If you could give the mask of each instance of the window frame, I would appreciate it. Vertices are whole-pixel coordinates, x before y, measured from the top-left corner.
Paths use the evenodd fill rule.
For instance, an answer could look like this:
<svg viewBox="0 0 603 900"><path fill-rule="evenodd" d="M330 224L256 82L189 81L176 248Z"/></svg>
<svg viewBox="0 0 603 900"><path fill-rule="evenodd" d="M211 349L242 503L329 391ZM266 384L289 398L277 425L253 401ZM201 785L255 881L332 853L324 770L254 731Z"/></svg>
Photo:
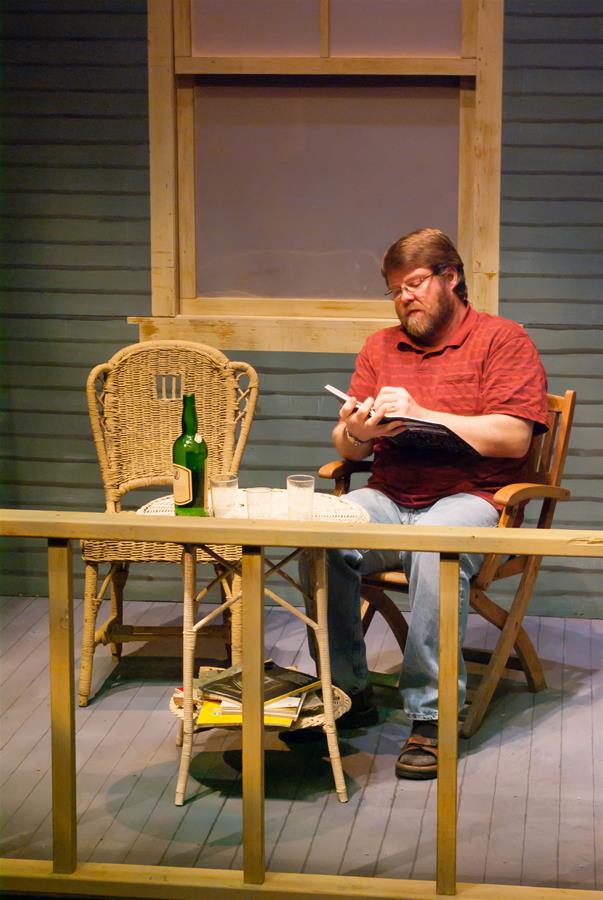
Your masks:
<svg viewBox="0 0 603 900"><path fill-rule="evenodd" d="M238 315L236 298L208 298L196 293L195 86L207 76L230 75L244 80L250 76L292 75L343 76L350 80L391 75L441 82L443 77L459 86L459 143L457 245L464 262L471 301L477 309L494 313L498 311L503 17L504 0L461 0L462 38L460 57L419 58L329 57L329 0L320 0L320 57L209 57L192 55L191 0L152 0L148 4L152 316L129 319L139 326L141 339L189 337L227 348L293 351L356 352L367 335L396 321L391 303L381 300L316 298L311 299L245 298L245 316Z"/></svg>

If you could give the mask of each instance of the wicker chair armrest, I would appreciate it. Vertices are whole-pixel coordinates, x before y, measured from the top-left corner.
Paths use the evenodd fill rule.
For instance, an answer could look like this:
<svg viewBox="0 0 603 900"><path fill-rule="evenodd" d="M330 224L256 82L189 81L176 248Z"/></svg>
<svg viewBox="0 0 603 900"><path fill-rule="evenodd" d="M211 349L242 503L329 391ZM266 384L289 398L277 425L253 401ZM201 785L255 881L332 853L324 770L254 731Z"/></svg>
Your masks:
<svg viewBox="0 0 603 900"><path fill-rule="evenodd" d="M507 485L499 490L493 497L494 501L504 506L514 506L522 502L534 499L543 499L550 498L558 500L565 500L569 498L572 493L567 489L559 486L533 483L516 483Z"/></svg>
<svg viewBox="0 0 603 900"><path fill-rule="evenodd" d="M336 479L351 475L355 473L364 472L370 472L372 467L372 461L366 460L355 461L339 459L325 464L318 470L319 477L325 478Z"/></svg>

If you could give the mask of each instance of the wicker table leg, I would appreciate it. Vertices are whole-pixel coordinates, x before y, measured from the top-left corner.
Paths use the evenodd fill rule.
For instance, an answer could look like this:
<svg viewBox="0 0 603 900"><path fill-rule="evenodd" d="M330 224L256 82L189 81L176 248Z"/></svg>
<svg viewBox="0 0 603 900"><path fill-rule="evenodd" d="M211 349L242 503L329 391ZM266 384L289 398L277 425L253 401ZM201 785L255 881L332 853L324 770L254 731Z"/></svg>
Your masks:
<svg viewBox="0 0 603 900"><path fill-rule="evenodd" d="M326 734L330 758L337 795L341 802L347 802L348 798L343 771L335 723L333 701L327 619L327 590L326 553L324 549L312 549L311 554L312 576L315 599L317 619L316 639L318 652L320 676L321 680L325 718L324 730Z"/></svg>
<svg viewBox="0 0 603 900"><path fill-rule="evenodd" d="M185 545L182 559L184 591L183 612L183 712L182 746L176 791L175 804L179 806L183 805L192 751L194 726L193 687L194 668L196 641L196 632L194 628L195 573L196 567L195 548L189 545Z"/></svg>

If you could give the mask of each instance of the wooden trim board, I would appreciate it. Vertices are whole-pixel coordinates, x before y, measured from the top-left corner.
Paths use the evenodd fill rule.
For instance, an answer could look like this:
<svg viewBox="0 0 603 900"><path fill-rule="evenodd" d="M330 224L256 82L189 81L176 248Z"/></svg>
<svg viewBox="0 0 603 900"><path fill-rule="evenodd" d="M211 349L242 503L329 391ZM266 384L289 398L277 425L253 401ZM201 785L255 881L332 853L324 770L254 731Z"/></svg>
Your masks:
<svg viewBox="0 0 603 900"><path fill-rule="evenodd" d="M181 305L181 314L190 317L202 316L227 317L242 311L246 315L268 317L282 317L358 318L391 321L392 325L398 322L393 303L390 299L369 299L270 297L231 296L217 298L207 297L198 297L183 299Z"/></svg>
<svg viewBox="0 0 603 900"><path fill-rule="evenodd" d="M24 859L3 859L0 863L3 890L42 891L60 896L81 893L105 897L131 897L178 900L228 900L235 896L247 900L258 898L265 900L290 900L339 898L345 900L438 900L434 882L346 876L267 872L263 884L243 883L243 872L237 870L199 869L164 866L151 867L105 863L81 863L72 875L52 874L50 862ZM602 900L600 891L463 883L457 885L457 895L464 900L545 900Z"/></svg>
<svg viewBox="0 0 603 900"><path fill-rule="evenodd" d="M478 73L474 101L473 125L469 129L473 157L472 170L471 208L473 212L471 257L472 263L472 302L478 310L493 313L498 312L501 170L503 23L504 17L504 0L481 0L477 36ZM465 104L462 114L467 118L468 110Z"/></svg>
<svg viewBox="0 0 603 900"><path fill-rule="evenodd" d="M153 315L175 315L178 310L179 287L178 283L177 200L177 133L173 55L172 0L154 0L148 6L148 49L149 107L151 250L151 282Z"/></svg>
<svg viewBox="0 0 603 900"><path fill-rule="evenodd" d="M457 57L426 58L414 57L369 57L229 57L208 57L176 56L175 61L175 73L181 75L303 75L342 76L379 76L396 75L446 77L475 77L477 70L476 59Z"/></svg>
<svg viewBox="0 0 603 900"><path fill-rule="evenodd" d="M128 323L139 325L139 340L189 340L208 343L221 349L256 350L274 350L299 352L357 353L366 338L376 330L396 324L396 319L361 319L326 317L281 316L277 317L251 315L214 316L138 317L129 318Z"/></svg>

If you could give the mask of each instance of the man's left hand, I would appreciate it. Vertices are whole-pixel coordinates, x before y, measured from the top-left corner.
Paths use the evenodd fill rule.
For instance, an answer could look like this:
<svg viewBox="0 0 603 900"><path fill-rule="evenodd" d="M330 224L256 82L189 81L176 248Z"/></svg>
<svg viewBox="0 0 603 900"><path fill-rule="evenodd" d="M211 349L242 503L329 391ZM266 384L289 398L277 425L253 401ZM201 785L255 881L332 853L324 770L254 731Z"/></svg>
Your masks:
<svg viewBox="0 0 603 900"><path fill-rule="evenodd" d="M412 418L427 418L425 409L419 405L405 388L399 387L386 386L381 389L374 403L374 410L379 419L385 416L402 416Z"/></svg>

